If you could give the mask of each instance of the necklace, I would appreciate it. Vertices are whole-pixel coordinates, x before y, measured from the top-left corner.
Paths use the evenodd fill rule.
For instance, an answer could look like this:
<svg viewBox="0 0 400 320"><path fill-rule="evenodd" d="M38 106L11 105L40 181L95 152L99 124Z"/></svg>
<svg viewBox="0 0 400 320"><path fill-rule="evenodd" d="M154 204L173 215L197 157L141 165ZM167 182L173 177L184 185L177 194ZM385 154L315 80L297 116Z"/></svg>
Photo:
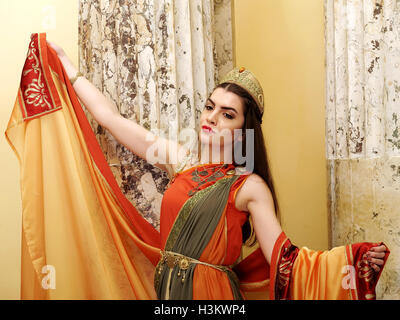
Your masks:
<svg viewBox="0 0 400 320"><path fill-rule="evenodd" d="M225 176L224 173L220 172L222 168L227 168L228 164L221 163L220 166L212 168L213 172L209 177L208 174L210 173L204 168L204 164L199 172L199 167L198 165L192 173L191 172L192 177L192 181L199 183L196 187L189 191L188 195L191 196L199 190L201 186L208 182L218 180L216 179ZM175 180L176 176L178 175L185 166L187 162L191 156L190 152L187 152L182 162L178 167L177 171L167 184L166 189L168 189ZM232 175L236 173L236 170L230 170L226 172L227 175ZM202 179L201 176L208 176Z"/></svg>
<svg viewBox="0 0 400 320"><path fill-rule="evenodd" d="M206 176L210 173L208 171L204 169L204 165L201 171L198 171L198 167L191 173L192 177L192 181L197 182L198 182L197 186L189 191L187 195L191 196L197 192L198 191L199 191L201 186L208 182L216 181L218 177L219 178L224 176L226 175L224 173L220 172L222 168L226 169L228 166L228 164L221 164L220 166L212 168L213 172L211 175L205 178L201 179L200 175L201 176ZM231 175L235 174L235 170L229 170L226 174Z"/></svg>
<svg viewBox="0 0 400 320"><path fill-rule="evenodd" d="M193 180L197 182L202 182L206 179L208 180L208 178L213 177L219 177L218 173L223 167L226 168L227 166L227 164L221 164L217 167L212 168L213 172L211 176L201 179L200 176L206 176L209 174L208 170L205 169L203 164L201 171L197 170L199 169L197 167L192 174L194 176L198 177L198 180L200 181ZM215 170L218 169L217 171Z"/></svg>

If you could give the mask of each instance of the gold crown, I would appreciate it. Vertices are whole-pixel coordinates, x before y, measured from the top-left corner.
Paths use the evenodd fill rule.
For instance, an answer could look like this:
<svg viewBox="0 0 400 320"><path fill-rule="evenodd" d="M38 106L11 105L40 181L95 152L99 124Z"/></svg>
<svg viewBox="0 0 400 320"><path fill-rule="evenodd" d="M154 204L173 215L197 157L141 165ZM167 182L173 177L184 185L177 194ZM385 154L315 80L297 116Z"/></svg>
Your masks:
<svg viewBox="0 0 400 320"><path fill-rule="evenodd" d="M220 80L220 84L225 83L233 83L241 87L247 91L253 98L256 102L258 106L261 116L263 115L264 109L264 100L263 91L261 85L252 72L248 70L243 67L237 67L229 72Z"/></svg>

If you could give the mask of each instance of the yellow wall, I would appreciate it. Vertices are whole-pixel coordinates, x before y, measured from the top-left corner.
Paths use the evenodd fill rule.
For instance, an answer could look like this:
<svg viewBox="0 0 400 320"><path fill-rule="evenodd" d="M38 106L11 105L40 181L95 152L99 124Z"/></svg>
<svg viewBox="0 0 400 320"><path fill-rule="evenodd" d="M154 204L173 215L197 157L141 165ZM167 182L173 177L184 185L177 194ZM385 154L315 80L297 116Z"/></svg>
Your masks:
<svg viewBox="0 0 400 320"><path fill-rule="evenodd" d="M266 103L262 126L270 159L270 163L281 210L281 224L288 237L298 246L307 246L313 249L328 249L327 176L326 172L325 147L324 56L324 9L322 0L234 0L235 50L236 66L244 66L255 73L263 86Z"/></svg>
<svg viewBox="0 0 400 320"><path fill-rule="evenodd" d="M19 165L16 157L5 139L4 132L13 108L24 62L26 56L31 33L46 32L48 39L62 46L77 66L78 60L78 1L53 0L17 1L0 0L0 38L2 42L0 53L0 99L1 103L0 112L0 125L1 129L0 144L0 166L1 170L0 195L0 299L19 299L20 273L20 248L21 226L21 203L19 179Z"/></svg>
<svg viewBox="0 0 400 320"><path fill-rule="evenodd" d="M266 105L263 127L282 211L282 224L285 231L295 244L309 246L315 249L328 249L328 232L324 132L324 55L323 32L323 0L235 0L235 54L238 65L243 65L254 71L261 81L265 91ZM77 66L78 49L77 45L78 1L47 0L23 1L10 1L0 0L0 11L2 50L0 50L1 90L0 124L3 132L0 138L1 166L0 203L0 299L19 299L21 209L19 183L19 165L3 135L13 106L31 32L47 32L48 39L62 45Z"/></svg>

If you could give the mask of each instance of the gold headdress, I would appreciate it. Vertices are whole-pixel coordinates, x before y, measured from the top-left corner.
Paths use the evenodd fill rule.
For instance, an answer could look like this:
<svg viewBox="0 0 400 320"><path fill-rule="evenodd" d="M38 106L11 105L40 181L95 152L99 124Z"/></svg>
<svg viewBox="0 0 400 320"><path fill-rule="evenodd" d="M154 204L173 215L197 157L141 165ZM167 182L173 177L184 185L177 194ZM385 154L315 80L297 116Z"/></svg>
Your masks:
<svg viewBox="0 0 400 320"><path fill-rule="evenodd" d="M264 110L264 100L263 91L261 86L259 82L256 78L253 73L243 67L235 68L229 72L220 80L220 84L225 83L233 83L241 87L247 91L253 98L256 102L259 109L260 115L262 117Z"/></svg>

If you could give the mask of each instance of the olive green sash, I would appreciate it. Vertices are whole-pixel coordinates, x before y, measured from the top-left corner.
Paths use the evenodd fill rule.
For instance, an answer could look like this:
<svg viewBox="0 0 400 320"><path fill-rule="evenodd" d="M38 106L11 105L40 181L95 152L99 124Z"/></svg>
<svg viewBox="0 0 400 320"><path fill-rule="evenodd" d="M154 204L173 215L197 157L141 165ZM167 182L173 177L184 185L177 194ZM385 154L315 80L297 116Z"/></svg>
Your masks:
<svg viewBox="0 0 400 320"><path fill-rule="evenodd" d="M231 176L222 178L212 185L195 193L192 197L187 200L181 209L176 219L166 242L165 251L171 251L198 260L209 242L221 218L228 199L232 184L238 179L238 175ZM159 299L174 299L178 300L185 299L191 300L193 297L193 276L195 268L198 264L190 264L185 273L183 282L179 266L168 267L165 261L160 260L159 264L157 265L155 277L155 288ZM225 268L230 281L233 292L234 299L242 299L239 289L238 279L232 270Z"/></svg>

